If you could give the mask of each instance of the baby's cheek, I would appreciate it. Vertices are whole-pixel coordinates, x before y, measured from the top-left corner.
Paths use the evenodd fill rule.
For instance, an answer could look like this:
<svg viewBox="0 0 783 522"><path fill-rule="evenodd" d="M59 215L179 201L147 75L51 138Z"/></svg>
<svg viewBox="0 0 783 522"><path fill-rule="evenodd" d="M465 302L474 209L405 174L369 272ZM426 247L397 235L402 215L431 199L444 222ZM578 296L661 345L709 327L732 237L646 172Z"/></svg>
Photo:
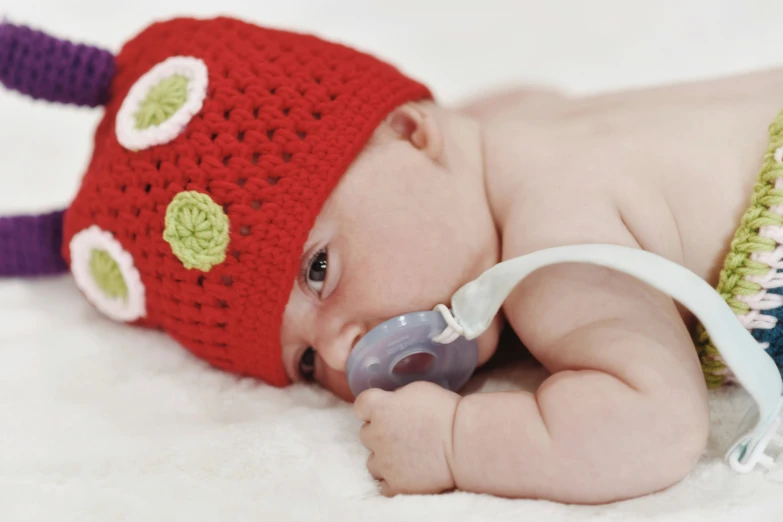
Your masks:
<svg viewBox="0 0 783 522"><path fill-rule="evenodd" d="M320 366L318 370L317 381L320 386L331 392L341 399L349 402L353 402L354 398L351 392L345 372L335 370L330 367L323 361L320 361Z"/></svg>

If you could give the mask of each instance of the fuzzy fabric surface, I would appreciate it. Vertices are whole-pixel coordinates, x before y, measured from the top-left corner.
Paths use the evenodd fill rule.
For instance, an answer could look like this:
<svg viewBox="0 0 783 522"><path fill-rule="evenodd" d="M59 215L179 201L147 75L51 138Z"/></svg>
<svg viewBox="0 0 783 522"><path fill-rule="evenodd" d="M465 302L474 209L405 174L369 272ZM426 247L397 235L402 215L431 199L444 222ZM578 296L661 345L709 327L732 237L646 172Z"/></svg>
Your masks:
<svg viewBox="0 0 783 522"><path fill-rule="evenodd" d="M737 475L722 461L751 400L740 388L711 393L712 429L708 448L698 466L683 482L657 494L604 506L569 506L543 501L511 500L464 493L384 499L364 467L367 455L358 438L359 425L349 406L314 388L301 386L280 390L210 369L160 333L117 325L99 315L80 295L70 276L31 280L0 280L0 518L3 522L272 520L283 521L563 521L773 521L783 516L783 471ZM154 19L180 15L208 16L225 13L262 24L313 32L374 52L428 83L442 103L456 103L491 89L518 84L551 84L578 94L741 72L783 64L779 29L783 5L776 0L676 1L484 0L479 11L475 2L448 0L292 0L281 3L192 0L113 2L41 0L24 3L0 0L0 12L13 21L117 51L119 44ZM48 211L63 207L73 196L91 149L91 137L101 111L54 106L0 89L0 214ZM546 375L529 360L478 375L468 386L468 392L535 387Z"/></svg>

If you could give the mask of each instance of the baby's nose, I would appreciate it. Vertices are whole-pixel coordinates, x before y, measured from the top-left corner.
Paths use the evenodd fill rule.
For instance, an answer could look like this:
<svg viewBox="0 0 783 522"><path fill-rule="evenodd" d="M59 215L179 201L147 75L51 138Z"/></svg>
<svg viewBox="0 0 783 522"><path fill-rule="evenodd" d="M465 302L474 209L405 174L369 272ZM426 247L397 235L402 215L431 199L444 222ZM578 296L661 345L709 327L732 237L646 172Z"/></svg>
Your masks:
<svg viewBox="0 0 783 522"><path fill-rule="evenodd" d="M345 326L338 332L323 341L320 346L316 347L323 361L333 369L344 373L347 363L350 353L361 337L366 333L364 328L357 324L351 324Z"/></svg>

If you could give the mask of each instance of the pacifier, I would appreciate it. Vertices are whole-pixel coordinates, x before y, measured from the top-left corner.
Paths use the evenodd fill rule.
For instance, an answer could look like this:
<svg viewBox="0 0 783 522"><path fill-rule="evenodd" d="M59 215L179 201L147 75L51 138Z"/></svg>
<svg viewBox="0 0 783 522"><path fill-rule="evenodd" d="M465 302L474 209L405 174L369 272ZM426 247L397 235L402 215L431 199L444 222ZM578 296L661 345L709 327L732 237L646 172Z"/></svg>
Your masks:
<svg viewBox="0 0 783 522"><path fill-rule="evenodd" d="M376 388L391 391L416 381L432 382L452 391L457 391L467 382L477 367L478 357L477 343L460 336L445 344L437 337L448 327L446 318L440 311L425 311L405 314L382 323L360 339L350 354L346 369L349 385L355 397L368 388Z"/></svg>

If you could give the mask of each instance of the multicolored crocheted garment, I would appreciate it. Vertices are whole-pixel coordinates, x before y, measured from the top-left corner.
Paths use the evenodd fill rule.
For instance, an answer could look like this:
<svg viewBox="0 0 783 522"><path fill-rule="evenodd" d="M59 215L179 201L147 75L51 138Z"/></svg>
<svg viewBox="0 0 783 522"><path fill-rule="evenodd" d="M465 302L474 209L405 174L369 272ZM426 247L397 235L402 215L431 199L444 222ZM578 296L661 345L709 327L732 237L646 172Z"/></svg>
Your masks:
<svg viewBox="0 0 783 522"><path fill-rule="evenodd" d="M298 272L305 241L327 197L387 115L405 102L431 98L428 89L380 60L350 48L307 35L261 28L229 17L204 20L182 18L153 24L127 43L116 57L106 51L60 40L35 30L0 22L0 83L38 99L88 106L105 105L105 114L95 134L93 155L77 195L66 212L0 219L0 275L44 275L70 268L80 289L96 308L113 319L164 330L194 354L223 370L259 378L278 387L289 382L281 360L280 331L283 313Z"/></svg>
<svg viewBox="0 0 783 522"><path fill-rule="evenodd" d="M769 127L769 143L751 201L750 208L746 211L734 236L719 279L717 290L737 315L738 319L751 333L773 359L779 368L783 369L783 292L783 110ZM732 376L701 324L694 337L708 386L714 388L733 381Z"/></svg>

